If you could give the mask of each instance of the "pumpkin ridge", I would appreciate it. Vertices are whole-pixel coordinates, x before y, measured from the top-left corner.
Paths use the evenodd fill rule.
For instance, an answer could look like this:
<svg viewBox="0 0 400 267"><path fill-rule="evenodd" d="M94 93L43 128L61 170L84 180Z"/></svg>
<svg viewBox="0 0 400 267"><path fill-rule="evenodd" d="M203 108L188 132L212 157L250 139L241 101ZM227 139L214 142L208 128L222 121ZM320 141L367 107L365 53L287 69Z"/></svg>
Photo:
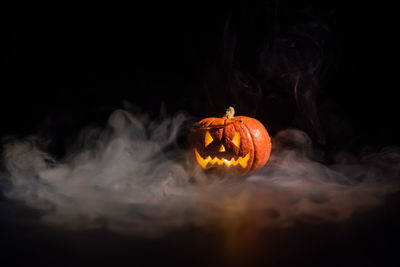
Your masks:
<svg viewBox="0 0 400 267"><path fill-rule="evenodd" d="M206 127L208 127L215 121L215 117L210 123L208 123Z"/></svg>
<svg viewBox="0 0 400 267"><path fill-rule="evenodd" d="M247 172L250 173L251 173L255 167L255 163L256 151L256 147L254 143L255 143L254 141L254 137L252 133L249 128L245 122L244 120L243 122L244 126L247 130L250 133L252 142L253 150L253 159L251 167L249 171Z"/></svg>
<svg viewBox="0 0 400 267"><path fill-rule="evenodd" d="M223 129L222 136L223 137L225 137L225 129L226 127L221 128ZM226 126L226 120L227 120L225 117L224 122L224 126ZM222 144L222 139L221 142ZM226 143L225 144L226 146Z"/></svg>
<svg viewBox="0 0 400 267"><path fill-rule="evenodd" d="M245 121L240 122L245 126L241 128L243 129L249 133L251 137L252 148L254 149L251 150L252 158L251 167L249 169L246 173L246 174L250 173L253 168L255 159L255 147L253 137L251 134L251 132L248 128L244 122Z"/></svg>
<svg viewBox="0 0 400 267"><path fill-rule="evenodd" d="M223 124L219 124L210 126L210 124L212 124L215 120L215 119L209 124L207 125L209 126L205 126L205 123L204 126L198 125L193 126L197 129L205 129L220 128L224 127L228 125L233 124L237 122L242 122L242 120L241 119L235 120L231 120L230 122Z"/></svg>

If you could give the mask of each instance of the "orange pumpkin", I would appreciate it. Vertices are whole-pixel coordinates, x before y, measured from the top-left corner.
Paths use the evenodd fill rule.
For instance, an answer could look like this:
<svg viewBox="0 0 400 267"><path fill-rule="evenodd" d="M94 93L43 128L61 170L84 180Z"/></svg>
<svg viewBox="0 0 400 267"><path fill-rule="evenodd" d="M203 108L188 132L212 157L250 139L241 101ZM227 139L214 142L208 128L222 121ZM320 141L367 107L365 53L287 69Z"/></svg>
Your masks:
<svg viewBox="0 0 400 267"><path fill-rule="evenodd" d="M196 163L206 170L214 170L222 174L245 175L251 174L265 165L269 158L271 150L271 140L269 135L263 124L256 119L244 116L240 116L234 117L234 109L230 106L223 117L219 118L205 118L195 124L188 137L189 151Z"/></svg>

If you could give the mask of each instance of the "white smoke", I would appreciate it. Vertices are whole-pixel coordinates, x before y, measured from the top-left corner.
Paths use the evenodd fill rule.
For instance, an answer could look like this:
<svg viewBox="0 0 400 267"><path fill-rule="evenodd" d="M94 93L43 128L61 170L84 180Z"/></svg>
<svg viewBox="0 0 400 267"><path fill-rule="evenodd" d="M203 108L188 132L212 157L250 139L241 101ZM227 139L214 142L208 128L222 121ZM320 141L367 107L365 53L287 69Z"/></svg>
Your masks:
<svg viewBox="0 0 400 267"><path fill-rule="evenodd" d="M271 227L287 227L298 221L313 223L344 221L354 213L380 204L386 195L399 190L397 178L400 172L400 154L397 148L387 148L379 153L366 155L358 159L346 153L338 154L337 163L327 166L310 159L317 157L311 141L305 133L293 129L280 132L272 140L274 149L270 160L265 168L245 179L238 179L208 176L187 160L187 150L178 147L176 140L179 132L187 120L187 115L181 114L152 123L146 116L135 116L119 109L111 115L106 128L85 130L76 146L63 160L57 161L40 148L41 140L33 137L23 140L9 140L4 143L3 161L12 187L3 193L10 199L23 201L27 206L43 211L42 223L74 230L103 228L123 234L139 235L148 237L161 235L182 227L216 227L227 231L250 224L253 229L265 229Z"/></svg>

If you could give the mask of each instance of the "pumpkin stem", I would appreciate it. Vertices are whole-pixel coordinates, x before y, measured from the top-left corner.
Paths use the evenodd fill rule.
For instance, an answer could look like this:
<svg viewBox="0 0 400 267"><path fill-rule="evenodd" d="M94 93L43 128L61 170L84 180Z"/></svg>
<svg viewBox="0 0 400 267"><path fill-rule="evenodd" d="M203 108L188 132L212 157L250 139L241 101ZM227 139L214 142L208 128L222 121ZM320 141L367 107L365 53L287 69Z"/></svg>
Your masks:
<svg viewBox="0 0 400 267"><path fill-rule="evenodd" d="M226 111L225 116L224 114L224 118L231 119L234 117L235 111L233 107L231 106L229 106Z"/></svg>

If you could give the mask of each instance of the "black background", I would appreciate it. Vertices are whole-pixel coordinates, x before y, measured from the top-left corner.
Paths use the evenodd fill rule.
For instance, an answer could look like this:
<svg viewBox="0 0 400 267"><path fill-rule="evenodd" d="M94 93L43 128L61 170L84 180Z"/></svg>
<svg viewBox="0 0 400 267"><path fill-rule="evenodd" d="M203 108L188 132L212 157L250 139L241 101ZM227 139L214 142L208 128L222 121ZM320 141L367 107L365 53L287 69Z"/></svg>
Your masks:
<svg viewBox="0 0 400 267"><path fill-rule="evenodd" d="M183 5L152 3L120 7L91 7L20 6L1 9L1 101L0 106L1 136L40 134L51 138L49 151L60 158L83 127L89 124L103 125L111 112L130 103L157 118L163 104L168 114L184 111L197 118L221 114L230 105L236 106L237 113L254 116L265 124L272 135L289 127L301 128L311 136L316 145L327 151L348 151L356 153L399 144L397 82L398 46L396 42L399 26L394 3L354 1L345 4L335 1L255 1L250 4L245 2L220 4L200 2ZM213 265L226 263L214 245L216 235L191 229L183 229L160 240L147 240L116 236L105 231L70 233L48 229L42 226L20 223L39 215L17 204L1 198L1 260L12 265L34 263L62 266L123 263L129 266L149 264L182 264ZM399 237L398 195L394 195L377 211L357 216L342 224L315 226L299 225L288 230L269 233L264 244L247 260L253 264L285 265L360 266L396 266ZM315 97L317 112L311 114L307 112L310 102L296 102L292 77L293 67L306 77L302 89ZM318 70L309 74L310 59L320 63ZM316 114L320 123L309 123Z"/></svg>

